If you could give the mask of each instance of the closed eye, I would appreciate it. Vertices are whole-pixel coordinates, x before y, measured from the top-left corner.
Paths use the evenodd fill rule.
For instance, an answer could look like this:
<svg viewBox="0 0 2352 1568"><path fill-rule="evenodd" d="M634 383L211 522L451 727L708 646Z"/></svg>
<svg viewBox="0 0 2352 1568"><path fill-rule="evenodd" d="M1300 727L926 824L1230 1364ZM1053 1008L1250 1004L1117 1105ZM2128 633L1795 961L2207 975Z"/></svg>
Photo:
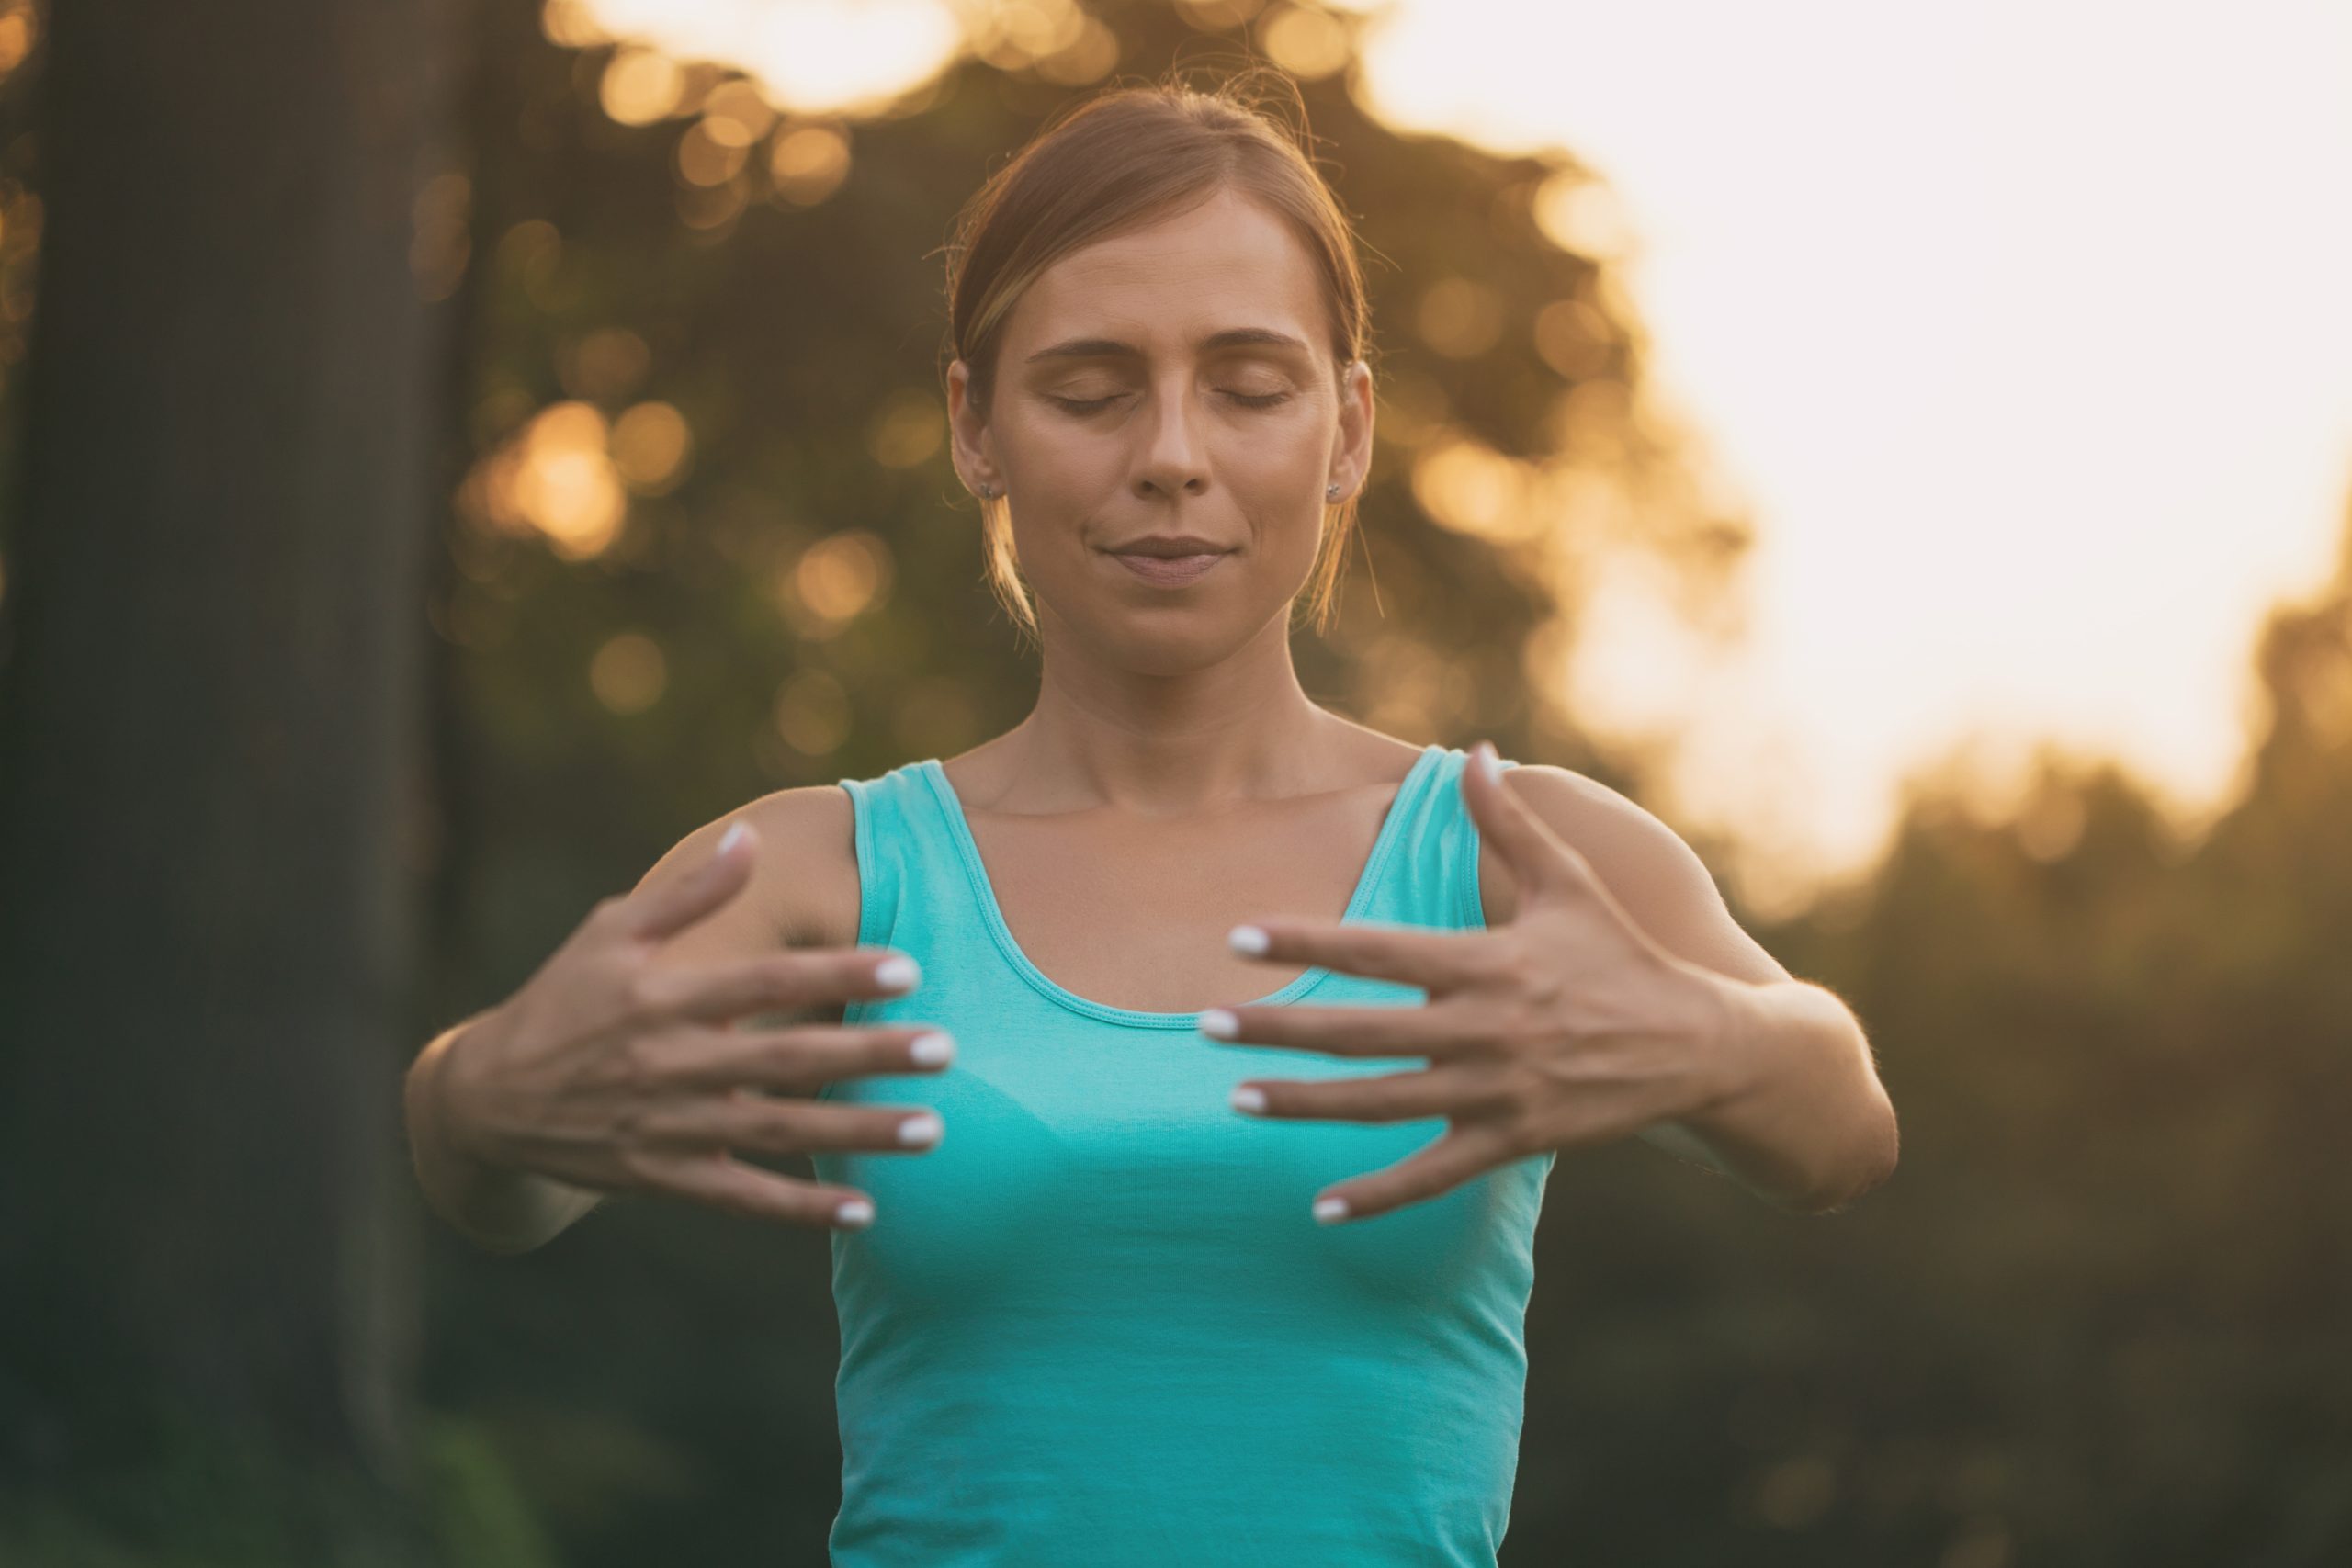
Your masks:
<svg viewBox="0 0 2352 1568"><path fill-rule="evenodd" d="M1100 412L1120 400L1122 393L1091 400L1077 400L1049 395L1050 400L1072 413L1083 414ZM1270 408L1288 400L1293 394L1286 392L1255 395L1226 390L1222 394L1241 406L1260 409Z"/></svg>

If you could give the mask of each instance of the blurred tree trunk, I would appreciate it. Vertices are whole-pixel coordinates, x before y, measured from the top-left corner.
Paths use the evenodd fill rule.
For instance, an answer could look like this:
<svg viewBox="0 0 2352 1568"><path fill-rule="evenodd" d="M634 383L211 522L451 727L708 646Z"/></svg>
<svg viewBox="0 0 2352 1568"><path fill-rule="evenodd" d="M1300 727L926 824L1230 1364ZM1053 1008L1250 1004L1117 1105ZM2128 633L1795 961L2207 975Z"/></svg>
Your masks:
<svg viewBox="0 0 2352 1568"><path fill-rule="evenodd" d="M0 665L0 1479L50 1481L149 1461L174 1417L384 1481L401 1473L411 1325L397 1079L413 1048L415 889L429 851L423 784L424 585L432 510L433 314L411 272L415 211L440 143L447 21L440 0L269 0L222 6L74 0L52 7L40 128L43 248Z"/></svg>

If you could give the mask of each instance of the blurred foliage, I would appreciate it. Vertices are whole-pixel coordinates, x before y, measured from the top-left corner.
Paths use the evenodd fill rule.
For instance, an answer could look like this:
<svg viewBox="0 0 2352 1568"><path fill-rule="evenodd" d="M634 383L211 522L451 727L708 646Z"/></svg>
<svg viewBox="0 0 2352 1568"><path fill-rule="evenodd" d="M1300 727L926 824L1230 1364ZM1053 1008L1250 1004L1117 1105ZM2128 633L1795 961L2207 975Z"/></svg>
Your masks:
<svg viewBox="0 0 2352 1568"><path fill-rule="evenodd" d="M34 1495L0 1489L0 1562L29 1568L317 1568L324 1562L354 1568L403 1568L421 1562L453 1568L556 1568L560 1561L535 1514L541 1504L518 1484L496 1438L480 1420L435 1416L423 1424L408 1505L389 1519L381 1490L344 1468L296 1460L267 1434L227 1433L180 1410L165 1416L165 1438L153 1461L84 1478L69 1488Z"/></svg>
<svg viewBox="0 0 2352 1568"><path fill-rule="evenodd" d="M1904 1122L1902 1170L1850 1213L1797 1219L1633 1144L1565 1156L1551 1179L1531 1318L1528 1417L1506 1562L2309 1565L2352 1559L2352 1269L2343 1127L2352 993L2352 527L2345 570L2323 595L2275 616L2255 672L2271 711L2240 802L2199 841L2177 840L2143 786L2109 766L2052 753L2025 800L1989 811L1948 779L1922 778L1882 874L1849 897L1758 934L1794 972L1837 989L1864 1021ZM762 792L948 754L1018 721L1034 691L981 581L976 517L945 462L939 247L957 203L1088 77L996 50L879 113L775 117L726 69L696 65L615 86L628 50L550 43L526 6L482 6L465 166L419 202L418 281L451 310L448 570L429 608L444 650L443 898L434 1007L447 1018L509 993L603 894L628 886L681 833ZM1654 548L1718 592L1746 537L1675 488L1673 439L1638 417L1642 336L1604 267L1546 237L1532 215L1558 167L1391 132L1327 74L1306 84L1311 120L1371 246L1385 398L1361 571L1329 644L1301 641L1301 673L1318 700L1414 739L1477 737L1617 783L1530 669L1555 669L1594 551ZM447 1562L599 1568L651 1562L820 1561L839 1484L830 1388L837 1348L822 1238L666 1204L618 1201L541 1253L491 1258L435 1230L427 1280L429 1439L419 1492ZM177 1526L167 1546L65 1499L0 1518L0 1561L63 1564L274 1563L278 1500L317 1483L209 1450L138 1494ZM1445 478L1484 453L1525 477L1576 454L1663 497L1629 539L1579 515L1521 538ZM1257 6L1102 4L1122 76L1151 76ZM651 92L670 106L635 124L613 118Z"/></svg>

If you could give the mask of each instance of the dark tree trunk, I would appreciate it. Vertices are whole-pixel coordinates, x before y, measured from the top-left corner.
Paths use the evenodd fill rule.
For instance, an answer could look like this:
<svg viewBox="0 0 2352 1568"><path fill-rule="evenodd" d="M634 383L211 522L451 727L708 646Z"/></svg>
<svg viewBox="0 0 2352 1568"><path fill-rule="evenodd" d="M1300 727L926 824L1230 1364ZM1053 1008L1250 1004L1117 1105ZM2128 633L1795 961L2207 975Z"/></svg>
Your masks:
<svg viewBox="0 0 2352 1568"><path fill-rule="evenodd" d="M170 1415L385 1479L400 1472L411 1326L398 1080L417 1037L412 981L417 886L425 863L423 587L439 487L432 482L434 313L412 276L413 210L443 146L440 0L245 0L226 6L73 0L52 7L40 128L43 254L0 654L0 1475L41 1480L144 1461Z"/></svg>

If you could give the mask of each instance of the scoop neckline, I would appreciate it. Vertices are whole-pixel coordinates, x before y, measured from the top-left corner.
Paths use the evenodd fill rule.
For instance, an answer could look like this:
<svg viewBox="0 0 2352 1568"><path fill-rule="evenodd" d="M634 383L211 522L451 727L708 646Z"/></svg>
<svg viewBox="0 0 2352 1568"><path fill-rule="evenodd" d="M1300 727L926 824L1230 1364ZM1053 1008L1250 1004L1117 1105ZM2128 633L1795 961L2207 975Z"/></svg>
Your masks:
<svg viewBox="0 0 2352 1568"><path fill-rule="evenodd" d="M1106 1021L1148 1028L1195 1028L1207 1009L1173 1012L1122 1008L1080 996L1046 976L1021 947L1005 919L960 800L939 758L921 761L916 768L936 796L989 932L1004 959L1035 991L1069 1010ZM1340 923L1360 922L1402 829L1410 797L1446 748L1441 741L1426 745L1391 796L1371 850L1360 870ZM1326 966L1312 965L1278 989L1234 1006L1253 1007L1286 1004L1309 992L1336 972Z"/></svg>

